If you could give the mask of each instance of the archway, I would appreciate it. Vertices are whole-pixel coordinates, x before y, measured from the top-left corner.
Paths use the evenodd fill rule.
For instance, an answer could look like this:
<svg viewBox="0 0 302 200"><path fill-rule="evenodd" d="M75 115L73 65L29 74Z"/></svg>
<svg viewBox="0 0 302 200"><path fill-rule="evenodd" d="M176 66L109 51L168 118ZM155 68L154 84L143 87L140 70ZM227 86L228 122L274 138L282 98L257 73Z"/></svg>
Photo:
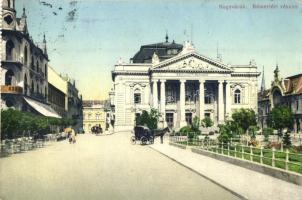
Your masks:
<svg viewBox="0 0 302 200"><path fill-rule="evenodd" d="M5 85L13 85L14 76L14 72L12 70L8 70L5 75Z"/></svg>
<svg viewBox="0 0 302 200"><path fill-rule="evenodd" d="M27 46L25 46L24 49L24 63L27 67L28 61L28 53Z"/></svg>
<svg viewBox="0 0 302 200"><path fill-rule="evenodd" d="M6 60L13 60L13 55L15 46L13 42L10 40L8 42L7 40L6 47Z"/></svg>
<svg viewBox="0 0 302 200"><path fill-rule="evenodd" d="M28 87L27 79L27 75L25 73L24 80L24 94L27 95Z"/></svg>
<svg viewBox="0 0 302 200"><path fill-rule="evenodd" d="M279 89L275 89L273 92L273 103L274 107L275 107L281 104L282 102L282 95L280 90Z"/></svg>

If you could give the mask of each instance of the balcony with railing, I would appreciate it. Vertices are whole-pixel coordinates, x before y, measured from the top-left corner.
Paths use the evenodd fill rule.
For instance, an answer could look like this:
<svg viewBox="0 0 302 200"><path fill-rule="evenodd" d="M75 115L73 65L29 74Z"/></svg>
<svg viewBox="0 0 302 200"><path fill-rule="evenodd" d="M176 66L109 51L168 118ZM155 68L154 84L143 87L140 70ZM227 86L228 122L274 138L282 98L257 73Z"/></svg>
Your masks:
<svg viewBox="0 0 302 200"><path fill-rule="evenodd" d="M29 96L34 99L41 102L46 102L47 98L42 94L34 92L32 92Z"/></svg>
<svg viewBox="0 0 302 200"><path fill-rule="evenodd" d="M2 85L1 88L1 94L22 94L23 92L23 88L19 86L7 85Z"/></svg>
<svg viewBox="0 0 302 200"><path fill-rule="evenodd" d="M23 62L23 57L21 57L16 54L7 54L2 61L2 63L13 64L17 65L18 66L22 66L24 61Z"/></svg>

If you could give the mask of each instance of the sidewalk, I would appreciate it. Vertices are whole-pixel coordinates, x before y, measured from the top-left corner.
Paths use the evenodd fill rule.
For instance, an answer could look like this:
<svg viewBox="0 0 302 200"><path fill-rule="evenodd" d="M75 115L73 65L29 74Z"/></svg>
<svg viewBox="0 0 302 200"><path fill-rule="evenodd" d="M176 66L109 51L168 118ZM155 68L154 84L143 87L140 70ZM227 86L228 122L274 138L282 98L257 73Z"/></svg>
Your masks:
<svg viewBox="0 0 302 200"><path fill-rule="evenodd" d="M152 145L150 147L192 170L238 195L253 200L285 200L289 199L294 200L302 200L302 187L282 180L247 169L225 162L214 159L209 157L194 153L192 153L190 149L185 150L169 145L166 137L164 144L159 144L159 139Z"/></svg>

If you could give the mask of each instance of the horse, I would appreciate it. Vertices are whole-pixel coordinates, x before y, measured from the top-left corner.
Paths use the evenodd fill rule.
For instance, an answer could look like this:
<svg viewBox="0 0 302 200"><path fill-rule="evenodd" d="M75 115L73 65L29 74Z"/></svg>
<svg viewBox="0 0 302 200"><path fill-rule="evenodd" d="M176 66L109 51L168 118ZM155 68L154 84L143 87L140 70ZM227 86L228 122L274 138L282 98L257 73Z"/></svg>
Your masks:
<svg viewBox="0 0 302 200"><path fill-rule="evenodd" d="M161 145L163 142L163 136L168 132L170 132L170 128L168 127L167 127L163 129L154 129L153 132L154 139L156 137L160 137L161 139Z"/></svg>

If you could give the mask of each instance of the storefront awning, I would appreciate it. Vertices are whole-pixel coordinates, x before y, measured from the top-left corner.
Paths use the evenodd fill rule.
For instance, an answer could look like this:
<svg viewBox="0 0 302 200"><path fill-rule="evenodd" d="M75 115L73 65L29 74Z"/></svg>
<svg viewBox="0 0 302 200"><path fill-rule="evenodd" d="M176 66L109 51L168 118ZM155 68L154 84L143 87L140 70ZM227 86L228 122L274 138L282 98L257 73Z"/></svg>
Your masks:
<svg viewBox="0 0 302 200"><path fill-rule="evenodd" d="M43 115L49 117L61 118L61 116L56 113L57 112L53 110L50 106L39 102L29 98L25 97L24 96L25 101L33 108L38 112Z"/></svg>

